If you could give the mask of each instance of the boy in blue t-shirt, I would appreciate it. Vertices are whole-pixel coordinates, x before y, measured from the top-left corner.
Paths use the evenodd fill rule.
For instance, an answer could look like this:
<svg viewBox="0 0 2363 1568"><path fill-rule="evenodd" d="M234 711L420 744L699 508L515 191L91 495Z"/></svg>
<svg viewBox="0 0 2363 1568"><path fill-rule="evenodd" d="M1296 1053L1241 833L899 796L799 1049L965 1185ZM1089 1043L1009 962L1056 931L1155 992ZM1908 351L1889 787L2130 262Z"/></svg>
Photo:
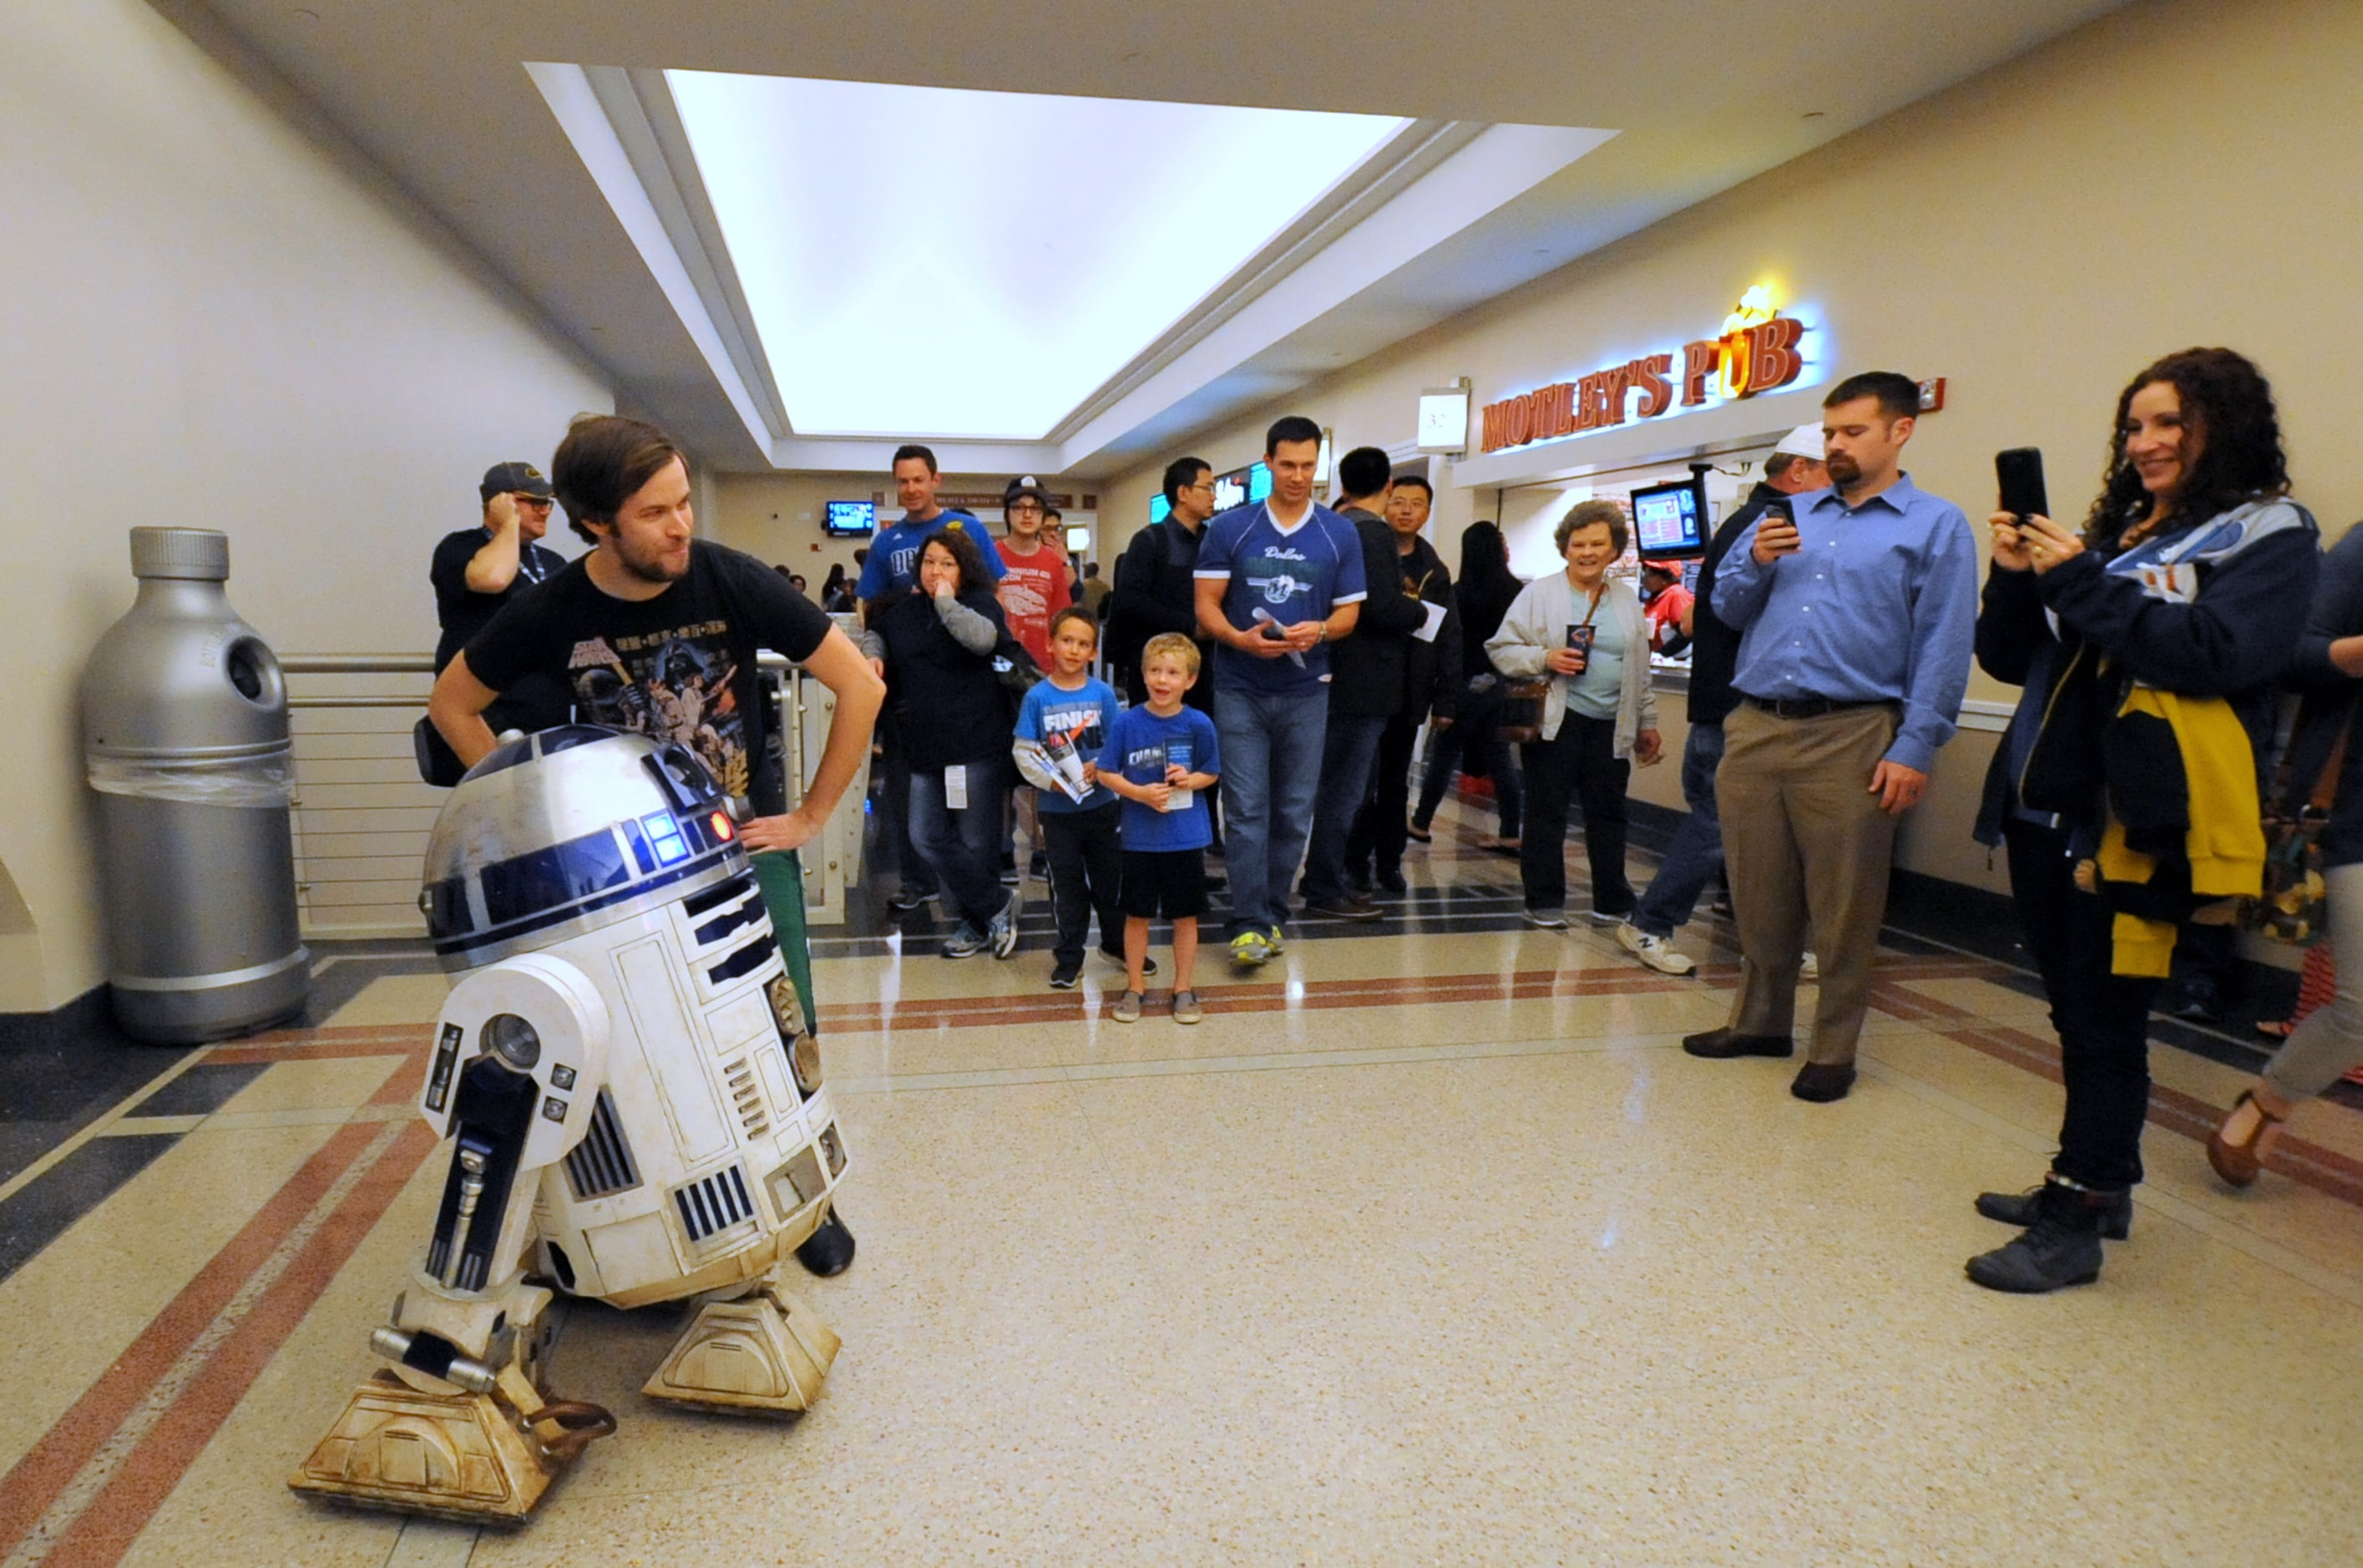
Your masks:
<svg viewBox="0 0 2363 1568"><path fill-rule="evenodd" d="M1203 1016L1193 985L1199 919L1208 903L1203 852L1212 840L1211 815L1203 793L1215 786L1222 769L1214 724L1202 712L1183 706L1182 697L1199 674L1200 655L1194 641L1175 632L1150 638L1141 656L1148 703L1123 710L1109 728L1103 754L1113 765L1096 776L1122 798L1124 946L1128 986L1112 1014L1117 1022L1135 1022L1140 1014L1150 920L1161 915L1171 922L1175 969L1172 1016L1177 1023L1194 1024Z"/></svg>
<svg viewBox="0 0 2363 1568"><path fill-rule="evenodd" d="M1120 713L1113 688L1087 673L1098 645L1098 625L1087 611L1071 606L1059 612L1049 624L1050 670L1025 696L1014 730L1017 740L1048 745L1056 739L1072 745L1092 789L1081 802L1049 787L1037 789L1057 929L1051 987L1069 990L1078 983L1083 962L1083 942L1093 912L1099 917L1102 954L1119 963L1126 963L1118 895L1121 873L1117 798L1094 766Z"/></svg>

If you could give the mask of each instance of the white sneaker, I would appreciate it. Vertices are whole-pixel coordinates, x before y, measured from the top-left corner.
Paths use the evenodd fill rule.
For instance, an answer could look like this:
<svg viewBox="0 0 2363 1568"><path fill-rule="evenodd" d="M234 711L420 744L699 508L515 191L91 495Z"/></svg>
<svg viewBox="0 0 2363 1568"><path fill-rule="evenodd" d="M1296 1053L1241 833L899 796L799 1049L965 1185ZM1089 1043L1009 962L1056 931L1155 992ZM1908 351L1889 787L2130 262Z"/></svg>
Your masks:
<svg viewBox="0 0 2363 1568"><path fill-rule="evenodd" d="M1816 955L1809 951L1803 954L1799 973L1800 982L1813 982L1817 983L1820 977L1820 968Z"/></svg>
<svg viewBox="0 0 2363 1568"><path fill-rule="evenodd" d="M1695 961L1673 948L1669 940L1646 933L1628 922L1617 926L1615 936L1619 945L1647 967L1668 975L1685 976L1695 973Z"/></svg>

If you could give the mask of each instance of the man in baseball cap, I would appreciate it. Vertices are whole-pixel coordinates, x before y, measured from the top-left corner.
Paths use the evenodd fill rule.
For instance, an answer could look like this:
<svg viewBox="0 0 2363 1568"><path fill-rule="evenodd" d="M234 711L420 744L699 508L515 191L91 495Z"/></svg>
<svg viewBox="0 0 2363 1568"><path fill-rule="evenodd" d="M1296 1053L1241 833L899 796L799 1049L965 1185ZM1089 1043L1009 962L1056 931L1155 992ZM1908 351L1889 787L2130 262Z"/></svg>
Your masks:
<svg viewBox="0 0 2363 1568"><path fill-rule="evenodd" d="M1692 649L1688 703L1689 733L1682 763L1681 786L1689 814L1677 827L1649 887L1643 894L1631 918L1615 931L1620 945L1647 967L1669 975L1691 975L1696 962L1671 947L1672 933L1690 919L1701 893L1723 872L1724 855L1714 780L1724 751L1724 720L1738 700L1732 684L1741 634L1710 612L1716 569L1734 543L1774 501L1828 486L1820 422L1798 427L1781 438L1764 462L1764 478L1717 528L1703 559L1692 599L1680 624Z"/></svg>
<svg viewBox="0 0 2363 1568"><path fill-rule="evenodd" d="M437 673L514 596L544 581L566 563L565 559L538 542L548 530L554 505L552 483L534 465L522 460L499 462L486 471L480 484L480 524L447 534L433 552L430 572L440 628L435 658ZM504 693L498 714L488 716L496 731L512 728L530 730L564 721L569 706L563 689L552 683L546 691L527 684L519 691ZM422 775L430 783L453 784L463 770L429 725L418 733Z"/></svg>

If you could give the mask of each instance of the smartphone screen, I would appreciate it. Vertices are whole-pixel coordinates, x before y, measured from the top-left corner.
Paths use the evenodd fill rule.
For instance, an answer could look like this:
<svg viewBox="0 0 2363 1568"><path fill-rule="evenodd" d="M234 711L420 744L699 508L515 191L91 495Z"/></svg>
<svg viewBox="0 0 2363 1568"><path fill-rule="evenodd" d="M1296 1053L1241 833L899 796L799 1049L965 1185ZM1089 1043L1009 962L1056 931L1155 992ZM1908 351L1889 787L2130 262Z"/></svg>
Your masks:
<svg viewBox="0 0 2363 1568"><path fill-rule="evenodd" d="M2000 509L2023 518L2031 516L2049 516L2040 449L2026 447L1999 451L1994 459L1998 483Z"/></svg>

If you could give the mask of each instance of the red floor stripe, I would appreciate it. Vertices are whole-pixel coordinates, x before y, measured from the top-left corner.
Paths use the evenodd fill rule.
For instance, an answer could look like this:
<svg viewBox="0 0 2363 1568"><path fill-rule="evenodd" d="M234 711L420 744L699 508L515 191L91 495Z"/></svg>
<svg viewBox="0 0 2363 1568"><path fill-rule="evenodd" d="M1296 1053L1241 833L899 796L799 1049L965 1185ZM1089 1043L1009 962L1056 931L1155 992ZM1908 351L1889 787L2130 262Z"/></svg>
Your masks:
<svg viewBox="0 0 2363 1568"><path fill-rule="evenodd" d="M0 1555L11 1551L38 1522L102 1444L227 1304L247 1280L377 1135L375 1124L349 1124L338 1129L214 1258L210 1260L71 1409L0 1480Z"/></svg>
<svg viewBox="0 0 2363 1568"><path fill-rule="evenodd" d="M112 1568L244 1396L249 1389L438 1142L423 1120L406 1128L216 1351L161 1420L136 1448L45 1560L45 1568ZM323 1422L335 1414L324 1405ZM301 1455L289 1455L289 1469Z"/></svg>

